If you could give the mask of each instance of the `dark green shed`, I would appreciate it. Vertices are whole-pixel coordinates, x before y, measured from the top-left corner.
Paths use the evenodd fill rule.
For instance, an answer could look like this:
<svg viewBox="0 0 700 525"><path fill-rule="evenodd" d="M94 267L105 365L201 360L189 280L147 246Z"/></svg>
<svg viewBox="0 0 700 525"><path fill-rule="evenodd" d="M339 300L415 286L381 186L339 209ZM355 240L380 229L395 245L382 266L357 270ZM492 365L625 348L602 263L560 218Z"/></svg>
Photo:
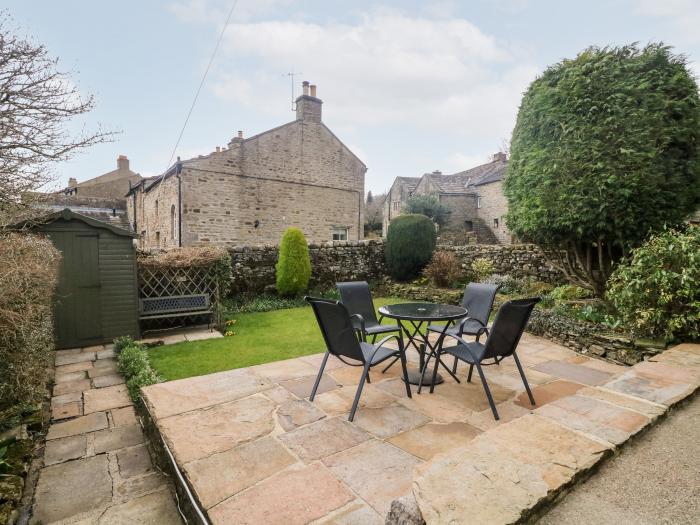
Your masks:
<svg viewBox="0 0 700 525"><path fill-rule="evenodd" d="M54 313L57 348L70 348L110 342L116 337L127 335L139 337L137 275L136 255L133 239L137 236L132 232L93 218L65 209L34 221L32 228L47 235L63 255L55 300Z"/></svg>

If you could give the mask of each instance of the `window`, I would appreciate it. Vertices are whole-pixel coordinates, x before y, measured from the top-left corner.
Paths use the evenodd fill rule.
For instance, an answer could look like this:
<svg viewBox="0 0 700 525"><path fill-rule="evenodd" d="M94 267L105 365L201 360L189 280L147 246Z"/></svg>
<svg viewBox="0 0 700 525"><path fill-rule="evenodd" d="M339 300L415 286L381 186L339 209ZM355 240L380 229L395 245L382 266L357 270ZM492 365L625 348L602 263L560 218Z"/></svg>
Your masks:
<svg viewBox="0 0 700 525"><path fill-rule="evenodd" d="M393 211L399 211L400 207L400 201L395 201L392 203L393 209Z"/></svg>
<svg viewBox="0 0 700 525"><path fill-rule="evenodd" d="M159 202L157 199L155 202L155 212L156 218L158 217L159 207Z"/></svg>
<svg viewBox="0 0 700 525"><path fill-rule="evenodd" d="M175 228L176 230L175 217L175 205L171 205L170 216L170 221L171 239L174 240L176 239L176 235Z"/></svg>
<svg viewBox="0 0 700 525"><path fill-rule="evenodd" d="M160 247L160 232L156 232L156 246L159 247Z"/></svg>
<svg viewBox="0 0 700 525"><path fill-rule="evenodd" d="M494 218L493 221L494 228L497 229L499 228L499 220L498 218Z"/></svg>
<svg viewBox="0 0 700 525"><path fill-rule="evenodd" d="M335 241L343 241L347 240L348 236L348 228L346 227L334 227L332 230L332 240Z"/></svg>
<svg viewBox="0 0 700 525"><path fill-rule="evenodd" d="M470 220L465 220L465 229L470 232L473 231L473 222Z"/></svg>
<svg viewBox="0 0 700 525"><path fill-rule="evenodd" d="M478 209L482 208L482 199L479 195L479 197L477 197L477 207Z"/></svg>

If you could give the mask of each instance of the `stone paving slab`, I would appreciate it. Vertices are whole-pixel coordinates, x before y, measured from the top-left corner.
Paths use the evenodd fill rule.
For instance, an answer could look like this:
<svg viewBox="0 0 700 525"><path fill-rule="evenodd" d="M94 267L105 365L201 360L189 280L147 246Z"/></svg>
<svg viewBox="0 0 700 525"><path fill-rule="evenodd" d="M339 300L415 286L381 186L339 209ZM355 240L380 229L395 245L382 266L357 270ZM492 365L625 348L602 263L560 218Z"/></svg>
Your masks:
<svg viewBox="0 0 700 525"><path fill-rule="evenodd" d="M105 412L97 412L91 414L76 418L72 420L53 424L49 429L46 440L48 440L92 432L108 428L108 421Z"/></svg>
<svg viewBox="0 0 700 525"><path fill-rule="evenodd" d="M35 498L36 502L33 515L33 522L47 524L98 508L106 507L112 500L112 483L108 467L108 459L106 455L102 455L89 458L81 459L47 467L42 470L37 485Z"/></svg>
<svg viewBox="0 0 700 525"><path fill-rule="evenodd" d="M234 370L157 384L145 387L142 391L150 413L156 420L170 416L235 400L272 387L270 381L250 372L246 369Z"/></svg>
<svg viewBox="0 0 700 525"><path fill-rule="evenodd" d="M133 405L129 396L125 385L114 386L86 391L83 395L84 401L84 412L85 414Z"/></svg>
<svg viewBox="0 0 700 525"><path fill-rule="evenodd" d="M180 516L172 500L171 495L166 489L110 507L99 519L97 525L130 525L137 524L160 525L169 525L176 524L181 522Z"/></svg>
<svg viewBox="0 0 700 525"><path fill-rule="evenodd" d="M159 426L169 446L178 460L185 463L231 449L237 445L264 436L274 429L274 414L275 404L267 398L259 394L220 405L217 405L206 410L195 411L169 417L162 420Z"/></svg>
<svg viewBox="0 0 700 525"><path fill-rule="evenodd" d="M87 439L85 435L77 435L68 437L47 441L44 453L44 465L48 466L74 459L80 458L86 455L87 445Z"/></svg>
<svg viewBox="0 0 700 525"><path fill-rule="evenodd" d="M465 445L480 433L480 430L466 423L450 423L446 424L430 423L399 434L391 438L388 442L421 459L428 460L437 455Z"/></svg>
<svg viewBox="0 0 700 525"><path fill-rule="evenodd" d="M669 406L683 399L693 393L698 387L699 369L690 370L661 362L653 362L649 361L637 364L618 378L604 385L605 388Z"/></svg>
<svg viewBox="0 0 700 525"><path fill-rule="evenodd" d="M309 462L320 459L357 445L370 439L371 435L340 417L329 419L324 419L298 429L293 430L280 436L282 443L295 453L302 461Z"/></svg>
<svg viewBox="0 0 700 525"><path fill-rule="evenodd" d="M354 494L329 471L326 467L319 463L282 471L250 489L228 499L212 508L208 514L213 524L259 525L265 523L283 523L287 525L303 525L322 517L355 499Z"/></svg>

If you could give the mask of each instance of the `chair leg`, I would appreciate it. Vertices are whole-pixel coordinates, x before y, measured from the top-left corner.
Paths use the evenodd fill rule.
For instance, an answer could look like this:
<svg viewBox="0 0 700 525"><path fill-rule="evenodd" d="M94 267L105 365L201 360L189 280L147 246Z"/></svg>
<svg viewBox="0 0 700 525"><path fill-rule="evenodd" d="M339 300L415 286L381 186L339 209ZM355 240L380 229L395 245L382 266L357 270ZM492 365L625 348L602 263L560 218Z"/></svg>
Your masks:
<svg viewBox="0 0 700 525"><path fill-rule="evenodd" d="M404 352L400 351L399 357L402 366L403 378L405 385L407 396L412 399L412 395L409 380L408 374L406 357Z"/></svg>
<svg viewBox="0 0 700 525"><path fill-rule="evenodd" d="M309 400L313 402L315 396L322 377L323 372L327 362L329 356L329 352L327 351L324 356L320 369L314 384Z"/></svg>
<svg viewBox="0 0 700 525"><path fill-rule="evenodd" d="M442 350L441 346L440 346L437 351L436 356L436 362L434 366L431 383L430 390L431 395L434 391L434 388L437 377L437 371L441 362L440 358L441 356Z"/></svg>
<svg viewBox="0 0 700 525"><path fill-rule="evenodd" d="M369 362L364 367L363 371L356 393L350 413L348 420L351 422L353 421L355 414L359 401L364 385L366 379L369 371Z"/></svg>
<svg viewBox="0 0 700 525"><path fill-rule="evenodd" d="M457 371L458 363L459 361L457 357L455 357L452 370L453 374L457 375Z"/></svg>
<svg viewBox="0 0 700 525"><path fill-rule="evenodd" d="M528 395L530 401L533 406L537 405L536 404L535 400L528 383L522 367L518 357L514 351L513 355L515 362Z"/></svg>
<svg viewBox="0 0 700 525"><path fill-rule="evenodd" d="M481 379L482 385L484 389L491 409L494 416L495 420L499 420L500 419L492 396L487 382L483 373L482 367L477 362L475 365Z"/></svg>
<svg viewBox="0 0 700 525"><path fill-rule="evenodd" d="M369 369L366 376L366 379L367 383L371 384Z"/></svg>
<svg viewBox="0 0 700 525"><path fill-rule="evenodd" d="M377 334L373 334L371 343L374 344L376 342Z"/></svg>
<svg viewBox="0 0 700 525"><path fill-rule="evenodd" d="M474 365L472 364L470 364L469 372L468 373L467 382L471 382L473 370L474 369Z"/></svg>

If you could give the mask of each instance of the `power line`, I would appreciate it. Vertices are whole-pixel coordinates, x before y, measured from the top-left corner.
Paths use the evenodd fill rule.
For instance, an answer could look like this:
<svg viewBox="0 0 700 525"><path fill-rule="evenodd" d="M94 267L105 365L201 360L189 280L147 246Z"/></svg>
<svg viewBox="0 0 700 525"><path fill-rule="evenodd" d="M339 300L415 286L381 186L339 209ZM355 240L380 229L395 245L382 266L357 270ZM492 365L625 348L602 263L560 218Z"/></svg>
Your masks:
<svg viewBox="0 0 700 525"><path fill-rule="evenodd" d="M201 91L221 43L225 32L239 0L234 0L231 7L214 49L211 55L207 66L205 70L183 125L166 167L161 178L160 183L165 176L172 162L185 130L193 111Z"/></svg>

